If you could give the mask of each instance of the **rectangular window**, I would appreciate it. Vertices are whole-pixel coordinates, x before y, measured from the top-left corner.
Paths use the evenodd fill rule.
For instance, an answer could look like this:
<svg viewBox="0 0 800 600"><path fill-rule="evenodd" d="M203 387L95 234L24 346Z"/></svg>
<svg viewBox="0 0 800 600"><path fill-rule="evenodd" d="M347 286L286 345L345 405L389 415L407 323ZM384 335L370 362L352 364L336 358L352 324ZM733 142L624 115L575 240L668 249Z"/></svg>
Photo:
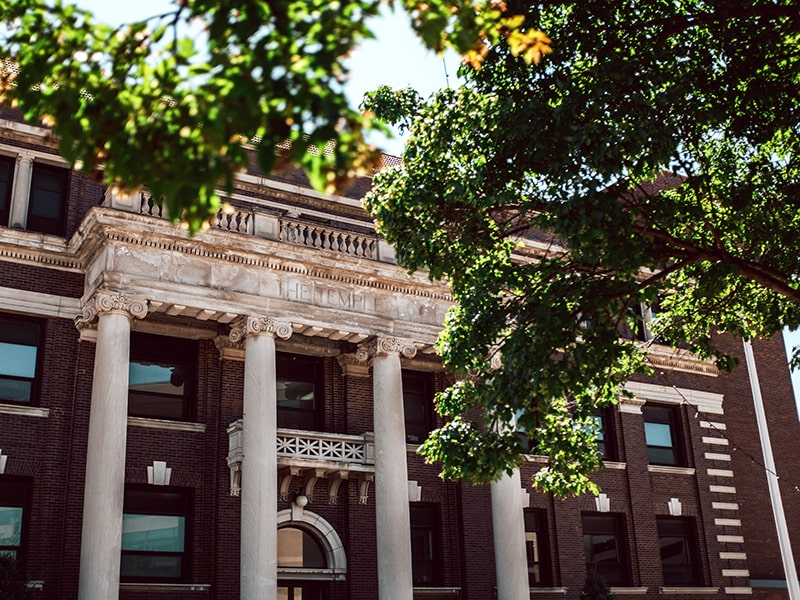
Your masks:
<svg viewBox="0 0 800 600"><path fill-rule="evenodd" d="M643 414L649 464L680 466L684 465L683 456L680 450L679 421L680 414L678 406L670 406L654 405L649 403L644 405L642 410Z"/></svg>
<svg viewBox="0 0 800 600"><path fill-rule="evenodd" d="M322 380L323 364L321 358L278 353L276 357L277 385L277 417L278 427L303 430L318 431L324 427L323 410L324 404L322 396L323 384Z"/></svg>
<svg viewBox="0 0 800 600"><path fill-rule="evenodd" d="M546 522L546 513L542 510L527 509L524 514L525 522L525 536L529 583L529 587L548 586L552 584L548 560L549 554L547 543Z"/></svg>
<svg viewBox="0 0 800 600"><path fill-rule="evenodd" d="M441 544L439 533L439 505L433 505L413 503L410 507L410 515L413 583L416 586L430 586L441 585L442 575L440 566Z"/></svg>
<svg viewBox="0 0 800 600"><path fill-rule="evenodd" d="M27 520L29 509L30 481L26 479L4 476L0 476L0 556L9 556L17 560L19 564L24 564L25 556L25 548L24 544L26 537Z"/></svg>
<svg viewBox="0 0 800 600"><path fill-rule="evenodd" d="M137 333L131 333L131 353L129 371L129 414L133 416L188 421L194 418L194 395L195 367L197 359L196 342L184 339Z"/></svg>
<svg viewBox="0 0 800 600"><path fill-rule="evenodd" d="M69 179L69 170L40 163L33 163L32 175L26 228L31 231L59 235L64 235L64 220Z"/></svg>
<svg viewBox="0 0 800 600"><path fill-rule="evenodd" d="M40 322L20 317L0 316L0 402L30 403L36 398L37 384L37 375L39 370L42 329Z"/></svg>
<svg viewBox="0 0 800 600"><path fill-rule="evenodd" d="M125 490L122 538L121 577L123 581L186 581L188 577L188 536L191 495L187 490L140 488L131 487Z"/></svg>
<svg viewBox="0 0 800 600"><path fill-rule="evenodd" d="M616 448L614 443L613 424L613 411L607 407L597 408L598 412L594 417L594 422L595 438L597 443L598 451L603 459L610 461L617 459Z"/></svg>
<svg viewBox="0 0 800 600"><path fill-rule="evenodd" d="M630 579L628 569L622 515L606 513L587 513L582 516L583 526L584 547L587 569L597 571L611 586L623 586L628 585Z"/></svg>
<svg viewBox="0 0 800 600"><path fill-rule="evenodd" d="M408 443L418 444L423 442L433 428L433 389L432 374L421 372L403 370L402 379L406 439Z"/></svg>
<svg viewBox="0 0 800 600"><path fill-rule="evenodd" d="M10 207L12 194L14 170L15 162L12 158L4 156L0 156L0 226L8 226L10 215Z"/></svg>
<svg viewBox="0 0 800 600"><path fill-rule="evenodd" d="M660 553L664 584L676 586L694 586L702 584L699 572L695 539L695 529L693 520L688 518L668 517L657 517L657 523Z"/></svg>

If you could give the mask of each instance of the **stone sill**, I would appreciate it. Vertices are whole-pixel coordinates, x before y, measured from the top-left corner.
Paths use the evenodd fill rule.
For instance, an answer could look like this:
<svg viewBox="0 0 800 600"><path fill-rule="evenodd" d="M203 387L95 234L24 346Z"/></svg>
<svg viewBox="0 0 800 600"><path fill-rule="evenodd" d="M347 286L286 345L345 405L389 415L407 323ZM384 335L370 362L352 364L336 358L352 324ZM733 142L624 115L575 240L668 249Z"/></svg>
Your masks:
<svg viewBox="0 0 800 600"><path fill-rule="evenodd" d="M648 592L648 587L611 587L612 592L618 595L644 595Z"/></svg>
<svg viewBox="0 0 800 600"><path fill-rule="evenodd" d="M434 596L459 596L461 591L461 587L420 587L414 586L413 591L414 595L421 594L419 595Z"/></svg>
<svg viewBox="0 0 800 600"><path fill-rule="evenodd" d="M50 411L48 408L11 404L0 404L0 414L6 414L22 416L37 417L49 417Z"/></svg>
<svg viewBox="0 0 800 600"><path fill-rule="evenodd" d="M566 587L533 587L529 590L531 594L556 594L565 595L569 589Z"/></svg>
<svg viewBox="0 0 800 600"><path fill-rule="evenodd" d="M682 595L714 595L718 593L719 589L718 587L671 587L663 586L659 588L659 594Z"/></svg>
<svg viewBox="0 0 800 600"><path fill-rule="evenodd" d="M153 592L157 591L172 592L209 592L211 588L211 584L177 584L155 583L120 583L120 590L135 592Z"/></svg>
<svg viewBox="0 0 800 600"><path fill-rule="evenodd" d="M658 465L648 465L648 471L652 473L677 474L680 475L688 475L692 476L696 474L696 470L695 468Z"/></svg>
<svg viewBox="0 0 800 600"><path fill-rule="evenodd" d="M128 425L146 428L197 433L204 433L206 429L205 423L194 423L161 419L128 416Z"/></svg>

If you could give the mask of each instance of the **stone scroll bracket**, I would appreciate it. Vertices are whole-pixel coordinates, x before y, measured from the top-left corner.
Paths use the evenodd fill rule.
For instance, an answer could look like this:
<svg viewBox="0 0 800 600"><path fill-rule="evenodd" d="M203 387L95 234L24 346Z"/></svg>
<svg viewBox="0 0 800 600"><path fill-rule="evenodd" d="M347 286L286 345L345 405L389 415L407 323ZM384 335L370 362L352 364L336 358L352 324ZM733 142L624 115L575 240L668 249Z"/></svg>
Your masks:
<svg viewBox="0 0 800 600"><path fill-rule="evenodd" d="M89 340L94 341L96 337L97 318L102 314L117 313L125 314L129 319L142 319L148 314L148 302L145 298L111 290L100 289L83 302L81 314L75 317L74 322L80 333L81 340Z"/></svg>
<svg viewBox="0 0 800 600"><path fill-rule="evenodd" d="M288 339L293 334L293 328L291 323L287 321L281 321L270 317L257 315L247 315L238 319L231 323L230 340L236 344L243 342L248 336L268 335L282 339Z"/></svg>
<svg viewBox="0 0 800 600"><path fill-rule="evenodd" d="M392 354L397 354L408 359L415 358L417 351L415 343L411 340L401 338L385 336L379 334L369 341L361 344L357 347L356 358L361 361L366 361L377 356L384 356Z"/></svg>

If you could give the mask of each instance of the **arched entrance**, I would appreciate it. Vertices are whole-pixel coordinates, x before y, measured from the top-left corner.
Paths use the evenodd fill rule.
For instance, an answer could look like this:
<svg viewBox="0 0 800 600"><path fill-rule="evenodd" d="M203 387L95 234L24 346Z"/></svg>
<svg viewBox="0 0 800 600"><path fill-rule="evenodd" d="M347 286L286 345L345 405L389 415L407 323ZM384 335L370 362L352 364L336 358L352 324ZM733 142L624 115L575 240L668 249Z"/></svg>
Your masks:
<svg viewBox="0 0 800 600"><path fill-rule="evenodd" d="M278 512L278 600L327 600L329 582L344 580L346 572L346 562L343 545L337 533L327 521L317 514L297 507Z"/></svg>

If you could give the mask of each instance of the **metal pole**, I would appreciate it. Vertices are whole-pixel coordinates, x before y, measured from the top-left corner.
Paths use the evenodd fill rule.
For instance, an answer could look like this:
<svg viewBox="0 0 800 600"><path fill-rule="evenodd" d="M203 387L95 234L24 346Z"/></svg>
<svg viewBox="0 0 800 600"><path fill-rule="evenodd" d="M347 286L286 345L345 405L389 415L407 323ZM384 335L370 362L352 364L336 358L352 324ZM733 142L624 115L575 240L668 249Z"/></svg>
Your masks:
<svg viewBox="0 0 800 600"><path fill-rule="evenodd" d="M788 528L785 517L772 449L768 431L766 417L751 341L743 341L745 356L755 408L756 418L762 449L771 503L777 530L780 550L789 593L790 600L800 600L800 587L792 551Z"/></svg>

